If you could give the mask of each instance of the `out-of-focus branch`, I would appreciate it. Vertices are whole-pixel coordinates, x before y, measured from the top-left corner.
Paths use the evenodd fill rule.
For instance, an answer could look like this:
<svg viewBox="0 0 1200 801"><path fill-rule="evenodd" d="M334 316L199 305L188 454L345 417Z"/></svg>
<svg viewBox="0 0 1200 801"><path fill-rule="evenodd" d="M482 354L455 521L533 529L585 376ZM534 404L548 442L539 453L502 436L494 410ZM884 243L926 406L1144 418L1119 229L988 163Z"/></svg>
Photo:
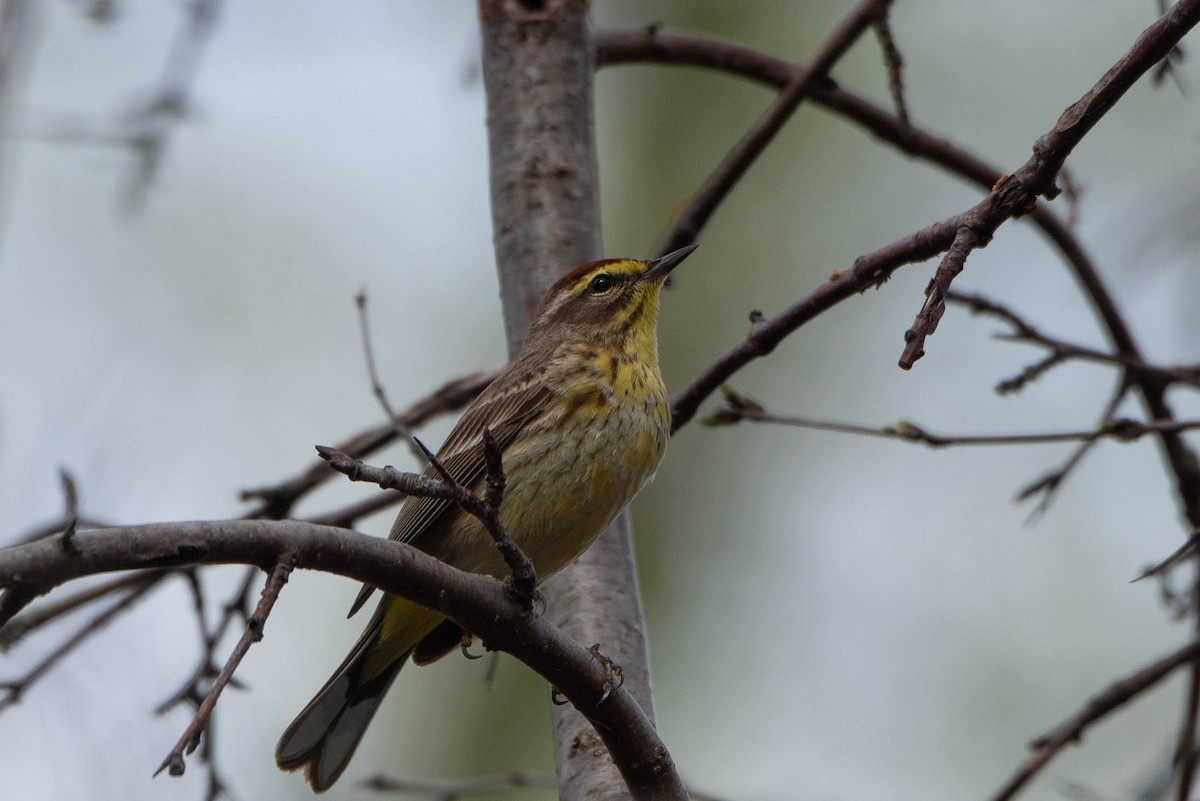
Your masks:
<svg viewBox="0 0 1200 801"><path fill-rule="evenodd" d="M878 437L923 444L933 448L957 446L985 446L1047 444L1069 442L1092 442L1101 438L1123 442L1133 442L1147 435L1166 431L1177 432L1200 429L1200 421L1139 421L1127 418L1109 419L1093 430L1012 434L958 435L936 434L908 421L877 427L775 414L768 411L758 402L725 388L726 405L702 422L711 426L729 425L744 421L778 424L803 428Z"/></svg>
<svg viewBox="0 0 1200 801"><path fill-rule="evenodd" d="M15 82L30 48L32 39L29 22L34 4L29 0L0 0L0 132L8 130L11 125L11 113Z"/></svg>
<svg viewBox="0 0 1200 801"><path fill-rule="evenodd" d="M191 0L183 4L184 17L168 50L166 62L157 84L146 97L111 123L99 124L89 120L61 119L26 130L15 130L6 125L0 129L8 137L70 144L128 149L134 156L133 167L126 179L121 198L126 208L135 211L140 208L157 176L174 132L192 110L192 95L200 61L215 29L222 0ZM93 16L103 22L105 12L94 12Z"/></svg>
<svg viewBox="0 0 1200 801"><path fill-rule="evenodd" d="M1079 741L1087 728L1131 700L1144 693L1182 666L1196 663L1200 656L1200 639L1161 659L1154 662L1117 681L1089 700L1080 711L1031 744L1032 753L1003 787L992 797L991 801L1008 801L1049 763L1052 758L1066 746Z"/></svg>
<svg viewBox="0 0 1200 801"><path fill-rule="evenodd" d="M171 575L175 571L165 570L156 572L146 571L120 577L80 591L59 601L47 604L35 610L10 620L0 628L0 652L4 652L11 648L29 633L56 620L62 616L78 610L111 594L135 590L144 587L148 589Z"/></svg>
<svg viewBox="0 0 1200 801"><path fill-rule="evenodd" d="M1121 353L1111 353L1053 337L1044 333L1008 307L977 294L951 292L945 297L948 302L963 305L973 313L993 316L1009 324L1013 330L1001 337L1008 340L1033 344L1050 350L1055 364L1073 360L1087 361L1121 367L1132 377L1163 384L1182 384L1200 389L1200 365L1157 366ZM1026 370L1031 374L1009 379L996 388L1002 394L1020 389L1030 380L1044 373L1046 366L1032 366Z"/></svg>
<svg viewBox="0 0 1200 801"><path fill-rule="evenodd" d="M83 641L102 630L113 619L127 610L158 585L159 581L146 581L131 588L117 601L94 617L56 647L36 665L20 678L7 680L0 682L0 690L4 693L0 699L0 711L19 702L23 694L68 654L77 648Z"/></svg>
<svg viewBox="0 0 1200 801"><path fill-rule="evenodd" d="M501 367L478 370L450 381L397 414L397 419L408 429L416 428L440 414L458 410L468 403L499 374ZM335 474L323 460L316 460L296 476L274 485L243 491L242 500L259 500L261 505L244 515L248 519L281 519L288 516L292 508L299 499ZM338 445L336 449L356 458L362 458L393 442L397 436L396 427L390 422L359 432Z"/></svg>
<svg viewBox="0 0 1200 801"><path fill-rule="evenodd" d="M521 787L557 788L557 777L551 773L544 774L525 771L513 771L498 775L436 781L422 781L398 779L380 774L363 781L359 786L379 793L402 794L407 796L422 795L434 801L449 801L471 795L492 795Z"/></svg>

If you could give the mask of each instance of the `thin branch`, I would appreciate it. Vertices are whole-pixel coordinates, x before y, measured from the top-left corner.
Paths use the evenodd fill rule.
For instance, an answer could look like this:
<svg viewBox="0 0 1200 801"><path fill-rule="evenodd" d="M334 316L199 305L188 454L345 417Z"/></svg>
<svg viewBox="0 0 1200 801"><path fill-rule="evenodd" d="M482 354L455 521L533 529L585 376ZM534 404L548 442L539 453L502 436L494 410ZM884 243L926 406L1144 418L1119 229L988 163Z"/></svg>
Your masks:
<svg viewBox="0 0 1200 801"><path fill-rule="evenodd" d="M485 498L480 498L453 478L432 452L428 451L419 440L415 440L431 464L442 475L441 479L431 479L418 474L398 471L391 467L378 468L366 464L332 448L317 446L318 453L332 468L353 480L376 484L382 488L398 490L406 495L447 500L456 504L483 524L510 570L512 590L516 599L526 611L532 611L537 580L533 563L516 544L499 520L499 507L502 500L505 482L499 447L489 431L485 431L482 444L487 472L485 482Z"/></svg>
<svg viewBox="0 0 1200 801"><path fill-rule="evenodd" d="M826 76L829 70L866 30L885 15L892 0L862 0L824 41L811 62L786 85L771 105L727 155L676 216L672 224L660 239L657 253L664 255L696 241L701 230L720 204L784 125L799 105Z"/></svg>
<svg viewBox="0 0 1200 801"><path fill-rule="evenodd" d="M524 614L500 584L490 577L459 571L405 544L297 521L238 520L122 527L78 533L75 553L66 553L47 540L0 549L0 588L32 587L44 590L86 575L117 570L176 567L193 564L249 564L270 571L288 553L295 568L321 570L370 584L433 609L484 639L488 646L515 655L559 689L592 724L637 798L678 797L672 788L683 787L668 750L626 688L614 690L603 704L597 703L603 692L604 672L586 650L543 617Z"/></svg>
<svg viewBox="0 0 1200 801"><path fill-rule="evenodd" d="M528 610L532 610L536 597L537 578L533 562L517 545L500 522L500 511L506 489L506 477L504 472L502 451L491 430L485 428L482 435L482 443L485 465L485 483L484 506L487 515L481 519L510 571L511 589L519 603Z"/></svg>
<svg viewBox="0 0 1200 801"><path fill-rule="evenodd" d="M340 528L351 529L361 519L401 503L405 497L399 493L374 493L369 496L353 503L317 514L304 517L303 519L314 524L334 526Z"/></svg>
<svg viewBox="0 0 1200 801"><path fill-rule="evenodd" d="M1051 200L1058 192L1055 177L1074 148L1137 80L1166 56L1186 33L1200 21L1200 1L1181 0L1158 20L1146 29L1130 49L1081 99L1064 111L1053 128L1035 143L1033 156L1019 169L999 181L985 200L961 216L954 243L935 279L936 293L944 296L950 278L962 268L961 262L973 248L985 246L1002 222L1032 210L1039 195ZM924 314L919 317L900 363L906 370L921 354L920 344L924 336L933 331L922 321L932 320L935 326L937 314ZM942 300L936 296L931 299L936 307Z"/></svg>
<svg viewBox="0 0 1200 801"><path fill-rule="evenodd" d="M911 124L904 93L903 68L903 58L896 43L890 23L889 13L885 11L875 21L873 26L878 37L888 71L889 88L897 116L903 126L909 128Z"/></svg>
<svg viewBox="0 0 1200 801"><path fill-rule="evenodd" d="M361 782L360 787L380 793L424 795L432 801L453 801L464 796L479 794L495 794L524 787L551 788L557 787L557 778L553 773L547 774L524 771L514 771L502 774L461 779L434 781L402 780L379 774Z"/></svg>
<svg viewBox="0 0 1200 801"><path fill-rule="evenodd" d="M1029 343L1052 350L1046 361L1053 359L1057 362L1069 360L1089 361L1123 368L1132 376L1167 385L1180 384L1200 388L1200 365L1187 365L1168 367L1153 365L1121 353L1111 353L1064 340L1045 334L1010 308L981 295L951 291L946 296L946 301L967 307L972 313L993 316L1009 324L1013 331L1000 337L1012 341ZM1030 378L1025 373L1040 375L1048 366L1031 365L1022 375L1004 382L997 388L1002 394L1020 389Z"/></svg>
<svg viewBox="0 0 1200 801"><path fill-rule="evenodd" d="M210 629L205 625L204 604L200 581L194 583L195 614L200 625L201 643L201 652L196 669L178 690L155 707L155 714L162 715L181 703L191 703L198 708L207 693L203 688L205 681L219 675L215 659L217 647L234 620L239 618L248 623L251 618L249 607L250 594L259 572L256 568L248 568L241 583L223 607L221 618ZM236 678L229 681L236 686Z"/></svg>
<svg viewBox="0 0 1200 801"><path fill-rule="evenodd" d="M1194 781L1196 764L1192 756L1195 750L1197 720L1200 716L1200 663L1193 662L1188 682L1188 691L1183 719L1181 722L1174 756L1178 772L1177 801L1189 801ZM1192 578L1192 585L1190 611L1193 617L1192 628L1194 637L1200 635L1200 568Z"/></svg>
<svg viewBox="0 0 1200 801"><path fill-rule="evenodd" d="M1017 502L1023 502L1040 493L1041 498L1032 511L1028 522L1031 524L1047 511L1066 479L1082 461L1098 440L1093 439L1084 441L1076 448L1062 466L1019 490L1016 496ZM1110 398L1100 417L1101 424L1112 417L1128 391L1129 385L1122 381ZM1173 432L1160 432L1161 436L1178 436Z"/></svg>
<svg viewBox="0 0 1200 801"><path fill-rule="evenodd" d="M1055 367L1067 363L1069 359L1068 353L1056 349L1035 362L1028 365L1013 377L998 382L995 387L996 394L1005 395L1018 393L1030 384L1042 377Z"/></svg>
<svg viewBox="0 0 1200 801"><path fill-rule="evenodd" d="M969 213L964 215L952 242L925 291L926 299L912 327L905 332L905 346L898 365L907 371L925 354L924 345L926 337L934 333L945 310L945 299L950 290L950 284L964 269L966 259L973 250L985 246L990 239L991 231L977 230L973 217L980 216ZM998 226L1005 218L996 218L992 229Z"/></svg>
<svg viewBox="0 0 1200 801"><path fill-rule="evenodd" d="M183 775L185 768L184 756L194 751L207 727L217 701L251 646L262 639L265 623L294 566L288 554L284 551L271 571L254 614L248 619L244 633L198 708L191 722L179 740L155 773L156 776L165 769L173 776Z"/></svg>
<svg viewBox="0 0 1200 801"><path fill-rule="evenodd" d="M79 496L76 480L69 470L60 466L59 473L60 486L62 490L64 508L61 518L39 526L17 538L13 543L27 542L46 536L64 533L81 524L87 527L95 527L105 525L101 522L88 520L81 518Z"/></svg>
<svg viewBox="0 0 1200 801"><path fill-rule="evenodd" d="M459 410L477 396L499 374L501 367L479 370L451 380L398 414L400 420L407 429L415 428L442 414ZM324 461L317 460L296 476L271 486L243 491L242 500L261 500L260 506L244 515L248 519L281 519L288 516L292 508L300 498L334 475ZM390 422L357 433L338 445L337 449L355 458L362 458L393 442L397 437L395 428Z"/></svg>
<svg viewBox="0 0 1200 801"><path fill-rule="evenodd" d="M125 120L128 142L136 158L135 168L125 187L125 202L128 209L136 210L141 206L161 167L164 155L174 132L191 109L190 97L202 54L216 26L221 0L190 0L185 6L185 17L169 50L162 78L153 95Z"/></svg>
<svg viewBox="0 0 1200 801"><path fill-rule="evenodd" d="M412 429L390 404L377 371L368 318L368 298L365 290L358 292L355 298L360 324L361 339L373 393L391 423L397 437L407 446L419 465L424 465L424 453L415 441Z"/></svg>
<svg viewBox="0 0 1200 801"><path fill-rule="evenodd" d="M512 771L507 773L469 778L428 781L401 779L379 774L362 781L359 786L372 791L383 793L423 795L433 801L455 801L463 796L479 794L492 795L523 787L552 788L557 786L557 779L554 774L525 771ZM718 797L688 788L691 801L719 801Z"/></svg>
<svg viewBox="0 0 1200 801"><path fill-rule="evenodd" d="M1108 419L1094 430L1011 434L960 435L935 434L909 421L878 427L769 413L761 404L724 387L726 405L702 422L710 426L730 425L743 421L779 424L803 428L878 437L923 444L930 447L1020 445L1072 442L1091 442L1106 438L1121 442L1133 442L1149 434L1158 434L1166 431L1177 432L1200 429L1200 421L1158 421L1142 422L1126 418Z"/></svg>
<svg viewBox="0 0 1200 801"><path fill-rule="evenodd" d="M94 617L59 645L24 675L19 678L0 682L0 689L4 694L0 699L0 712L19 702L27 690L88 638L102 630L111 620L131 607L157 585L157 582L148 582L134 587L115 603Z"/></svg>
<svg viewBox="0 0 1200 801"><path fill-rule="evenodd" d="M1066 746L1080 741L1085 730L1094 723L1150 689L1180 667L1195 663L1200 657L1200 639L1148 665L1117 681L1089 700L1080 711L1031 744L1032 753L1003 787L992 797L991 801L1008 801L1049 763L1054 756Z"/></svg>
<svg viewBox="0 0 1200 801"><path fill-rule="evenodd" d="M176 572L172 570L139 572L111 580L81 591L56 602L43 605L36 609L13 619L0 628L0 652L7 652L25 636L43 626L52 623L60 617L75 611L112 594L156 584Z"/></svg>
<svg viewBox="0 0 1200 801"><path fill-rule="evenodd" d="M1186 542L1170 555L1159 562L1147 568L1132 581L1136 582L1149 577L1161 575L1196 555L1200 544L1200 530L1194 532Z"/></svg>

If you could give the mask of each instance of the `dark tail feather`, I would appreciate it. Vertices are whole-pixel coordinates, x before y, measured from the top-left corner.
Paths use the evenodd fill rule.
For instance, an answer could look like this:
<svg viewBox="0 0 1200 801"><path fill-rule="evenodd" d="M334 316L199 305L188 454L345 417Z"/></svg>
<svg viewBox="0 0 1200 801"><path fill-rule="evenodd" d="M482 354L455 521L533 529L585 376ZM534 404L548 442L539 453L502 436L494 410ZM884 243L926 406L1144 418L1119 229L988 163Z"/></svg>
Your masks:
<svg viewBox="0 0 1200 801"><path fill-rule="evenodd" d="M411 657L415 665L427 665L441 658L462 645L464 634L463 629L447 618L422 639L415 647L411 653Z"/></svg>
<svg viewBox="0 0 1200 801"><path fill-rule="evenodd" d="M304 768L306 777L315 792L323 792L333 785L345 769L388 689L409 656L405 654L379 674L365 681L360 677L367 648L355 649L342 666L309 703L282 735L276 749L276 760L279 768L290 771Z"/></svg>

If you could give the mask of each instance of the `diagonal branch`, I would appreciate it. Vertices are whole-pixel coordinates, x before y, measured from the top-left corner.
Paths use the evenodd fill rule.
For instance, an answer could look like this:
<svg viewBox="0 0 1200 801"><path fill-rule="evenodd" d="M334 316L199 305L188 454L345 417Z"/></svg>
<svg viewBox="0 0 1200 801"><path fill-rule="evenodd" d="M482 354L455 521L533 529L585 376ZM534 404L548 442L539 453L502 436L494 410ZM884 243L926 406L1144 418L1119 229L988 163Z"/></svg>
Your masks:
<svg viewBox="0 0 1200 801"><path fill-rule="evenodd" d="M56 647L21 678L0 682L0 690L4 693L0 700L0 711L18 703L30 686L40 679L65 657L81 645L83 641L102 630L113 619L127 610L158 585L159 580L151 580L133 586L117 601L99 613ZM159 572L157 578L161 579L165 574Z"/></svg>
<svg viewBox="0 0 1200 801"><path fill-rule="evenodd" d="M1057 753L1070 744L1079 742L1086 728L1150 689L1180 667L1196 663L1200 656L1200 640L1197 640L1117 681L1089 700L1079 712L1030 744L1033 752L1003 787L992 797L991 801L1010 801L1020 789L1042 770Z"/></svg>
<svg viewBox="0 0 1200 801"><path fill-rule="evenodd" d="M418 426L442 413L459 410L473 399L500 373L499 367L479 370L451 380L396 415L402 425L410 429ZM259 506L245 515L247 519L280 519L286 517L298 500L310 491L334 475L325 462L319 459L293 477L274 485L243 491L242 500L260 500ZM339 444L336 448L356 458L361 458L394 441L398 437L395 424L388 422L356 434Z"/></svg>
<svg viewBox="0 0 1200 801"><path fill-rule="evenodd" d="M657 253L663 255L697 241L700 232L719 205L784 125L801 103L826 76L830 69L864 32L885 17L892 0L862 0L825 40L811 62L790 80L768 109L725 157L705 182L692 196L660 240Z"/></svg>
<svg viewBox="0 0 1200 801"><path fill-rule="evenodd" d="M977 294L955 292L951 291L945 298L948 302L965 306L974 314L991 315L1009 324L1012 328L1011 333L1000 335L1003 339L1034 344L1052 351L1051 356L1063 360L1073 359L1123 367L1129 376L1143 378L1154 383L1179 384L1200 388L1200 365L1186 365L1166 367L1149 364L1121 353L1112 353L1071 342L1047 335L1008 307ZM1020 388L1017 384L1024 384L1024 380L1011 379L998 391L1002 393Z"/></svg>
<svg viewBox="0 0 1200 801"><path fill-rule="evenodd" d="M506 482L504 476L500 449L491 432L485 429L482 444L486 466L485 497L481 498L453 478L432 453L416 440L430 463L441 475L441 479L433 479L417 474L398 471L391 467L378 468L366 464L332 448L317 446L318 453L336 470L353 480L376 484L382 488L398 490L406 495L447 500L457 505L484 525L511 573L511 587L515 598L527 612L532 610L537 580L533 563L520 549L500 521L499 512Z"/></svg>
<svg viewBox="0 0 1200 801"><path fill-rule="evenodd" d="M142 588L148 589L171 575L174 571L149 572L144 571L114 579L86 589L52 604L48 604L15 618L0 626L0 654L8 651L27 635L65 615L72 613L114 593Z"/></svg>
<svg viewBox="0 0 1200 801"><path fill-rule="evenodd" d="M158 776L165 768L173 776L183 775L185 771L184 756L194 751L207 727L217 701L225 688L231 681L234 673L253 644L261 641L266 620L294 568L289 555L285 550L271 571L254 614L247 621L244 633L198 708L191 722L154 775Z"/></svg>

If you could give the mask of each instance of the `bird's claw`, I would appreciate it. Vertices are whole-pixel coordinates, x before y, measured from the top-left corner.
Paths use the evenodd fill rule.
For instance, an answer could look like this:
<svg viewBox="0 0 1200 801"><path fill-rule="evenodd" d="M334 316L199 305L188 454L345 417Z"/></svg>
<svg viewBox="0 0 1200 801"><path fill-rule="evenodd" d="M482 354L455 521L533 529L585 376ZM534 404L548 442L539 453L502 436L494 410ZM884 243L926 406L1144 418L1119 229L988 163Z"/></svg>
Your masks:
<svg viewBox="0 0 1200 801"><path fill-rule="evenodd" d="M600 652L600 647L597 642L587 649L593 660L600 664L604 672L603 694L597 704L602 704L613 692L623 686L624 678L622 667L611 659Z"/></svg>

